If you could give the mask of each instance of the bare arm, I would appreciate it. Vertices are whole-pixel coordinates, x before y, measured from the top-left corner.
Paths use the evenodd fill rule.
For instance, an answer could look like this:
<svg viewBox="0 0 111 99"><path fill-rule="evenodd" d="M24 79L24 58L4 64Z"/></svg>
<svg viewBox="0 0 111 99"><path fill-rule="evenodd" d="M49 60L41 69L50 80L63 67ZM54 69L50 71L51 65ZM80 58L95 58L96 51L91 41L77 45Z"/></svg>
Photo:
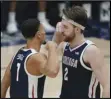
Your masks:
<svg viewBox="0 0 111 99"><path fill-rule="evenodd" d="M110 71L109 66L104 63L104 58L102 54L98 48L96 46L92 45L93 46L88 47L85 52L84 55L84 57L85 61L89 63L97 78L100 82L103 88L103 98L110 98Z"/></svg>
<svg viewBox="0 0 111 99"><path fill-rule="evenodd" d="M41 69L40 67L41 72L48 76L54 78L52 77L56 77L59 71L58 57L57 54L56 50L52 50L54 51L49 51L48 53L48 57L46 61L45 58L42 60L40 64L41 64Z"/></svg>
<svg viewBox="0 0 111 99"><path fill-rule="evenodd" d="M41 54L39 56L40 64L41 72L46 75L50 77L56 77L59 71L60 65L60 61L62 61L63 50L63 46L64 47L66 43L64 42L63 42L57 46L57 49L54 48L53 50L51 47L51 50L47 50L46 45L42 46L40 50Z"/></svg>
<svg viewBox="0 0 111 99"><path fill-rule="evenodd" d="M11 76L10 71L10 67L11 61L10 63L6 69L4 76L1 83L1 98L5 98L6 97L6 93L8 88L10 85L10 80Z"/></svg>
<svg viewBox="0 0 111 99"><path fill-rule="evenodd" d="M62 57L63 55L64 49L67 43L66 42L62 42L58 45L57 52L59 59L59 61L62 61Z"/></svg>
<svg viewBox="0 0 111 99"><path fill-rule="evenodd" d="M61 56L62 57L63 56L64 48L65 47L67 43L65 42L61 42L57 47L57 53L59 60L62 60ZM47 56L48 58L48 51L45 46L46 45L43 45L40 50L41 53L45 55L45 58Z"/></svg>
<svg viewBox="0 0 111 99"><path fill-rule="evenodd" d="M51 41L49 41L46 46L47 47L43 47L43 50L42 48L40 52L42 53L39 53L35 59L36 59L37 64L39 64L39 66L40 72L48 76L53 78L56 77L59 71L59 64L57 63L59 63L58 59L57 50L56 46L57 48L57 44ZM47 54L48 52L48 55L44 54L44 50Z"/></svg>

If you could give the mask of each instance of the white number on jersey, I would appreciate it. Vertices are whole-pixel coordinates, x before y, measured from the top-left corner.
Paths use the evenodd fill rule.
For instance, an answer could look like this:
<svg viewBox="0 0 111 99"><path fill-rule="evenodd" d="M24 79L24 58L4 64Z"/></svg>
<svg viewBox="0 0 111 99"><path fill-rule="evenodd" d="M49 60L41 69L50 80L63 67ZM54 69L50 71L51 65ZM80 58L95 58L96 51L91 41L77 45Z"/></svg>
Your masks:
<svg viewBox="0 0 111 99"><path fill-rule="evenodd" d="M19 75L20 65L22 64L18 63L17 64L17 72L16 81L19 81Z"/></svg>
<svg viewBox="0 0 111 99"><path fill-rule="evenodd" d="M68 75L67 77L68 73L68 68L66 67L65 69L64 80L68 81Z"/></svg>

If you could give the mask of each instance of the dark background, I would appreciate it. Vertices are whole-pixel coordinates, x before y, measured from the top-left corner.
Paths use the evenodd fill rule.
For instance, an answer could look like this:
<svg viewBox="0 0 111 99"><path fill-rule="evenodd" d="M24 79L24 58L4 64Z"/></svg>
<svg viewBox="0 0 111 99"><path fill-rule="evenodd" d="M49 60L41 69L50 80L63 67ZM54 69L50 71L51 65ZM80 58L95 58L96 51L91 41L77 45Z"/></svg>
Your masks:
<svg viewBox="0 0 111 99"><path fill-rule="evenodd" d="M84 33L85 37L94 37L101 38L109 40L110 38L110 20L106 21L103 20L102 22L100 19L100 15L102 14L103 16L107 15L109 18L108 11L110 11L110 7L107 9L102 8L101 5L101 4L105 2L99 1L90 1L92 2L88 1L85 2L81 1L66 1L64 2L68 5L66 6L78 5L83 6L81 5L89 3L92 6L91 11L91 17L88 21L88 24ZM38 2L36 1L17 1L16 14L16 20L18 24L18 28L20 29L20 26L23 21L29 18L37 18L38 6L37 8ZM47 17L50 21L49 22L51 25L56 26L57 22L61 20L60 16L59 18L59 13L58 4L64 1L47 1L47 14L46 12ZM1 4L1 31L5 31L6 29L6 25L8 20L8 16L9 8L10 1L2 1ZM48 36L48 33L47 34ZM53 36L53 33L52 34Z"/></svg>

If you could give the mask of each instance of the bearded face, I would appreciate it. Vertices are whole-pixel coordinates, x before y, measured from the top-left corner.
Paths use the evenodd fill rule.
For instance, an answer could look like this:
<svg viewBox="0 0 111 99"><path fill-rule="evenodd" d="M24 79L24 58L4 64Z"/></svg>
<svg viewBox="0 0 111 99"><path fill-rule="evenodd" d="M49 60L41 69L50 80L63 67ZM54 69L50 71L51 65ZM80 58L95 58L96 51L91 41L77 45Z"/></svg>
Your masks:
<svg viewBox="0 0 111 99"><path fill-rule="evenodd" d="M62 33L64 37L64 41L68 42L72 41L75 37L75 33L73 25L68 22L64 20L63 19L62 24L64 28L64 31Z"/></svg>

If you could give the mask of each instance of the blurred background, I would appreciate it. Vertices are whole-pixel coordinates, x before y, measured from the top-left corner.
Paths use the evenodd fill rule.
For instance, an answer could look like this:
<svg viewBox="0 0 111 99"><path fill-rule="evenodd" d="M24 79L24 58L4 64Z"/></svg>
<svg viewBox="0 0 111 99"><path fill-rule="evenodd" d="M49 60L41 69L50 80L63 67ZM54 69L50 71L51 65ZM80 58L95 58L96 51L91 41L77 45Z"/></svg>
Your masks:
<svg viewBox="0 0 111 99"><path fill-rule="evenodd" d="M69 7L73 5L78 5L82 6L87 10L87 14L89 18L88 22L88 26L86 27L85 34L84 32L85 37L93 37L102 38L108 40L109 40L110 36L110 2L105 2L101 1L96 2L92 1L93 2L86 1L88 2L78 1L67 1L69 0L63 1L44 1L46 0L38 1L19 1L14 0L10 1L1 1L1 40L1 44L2 46L16 44L20 43L24 43L23 37L21 36L20 31L20 26L24 20L26 20L29 18L37 18L42 22L43 22L45 29L46 29L47 39L51 39L52 36L55 30L56 23L61 20L62 10L64 8Z"/></svg>
<svg viewBox="0 0 111 99"><path fill-rule="evenodd" d="M106 1L85 1L67 1L69 0L59 1L60 0L52 1L41 0L37 1L20 1L12 0L8 1L1 1L1 80L2 78L5 70L13 55L17 52L20 47L24 46L24 45L26 42L23 37L21 33L20 27L23 21L28 19L29 18L36 18L40 20L43 24L45 28L46 34L46 39L50 41L55 31L55 27L58 21L61 21L62 11L62 9L69 7L70 7L73 5L77 5L82 6L86 9L88 17L89 17L87 26L85 30L84 34L86 38L93 41L101 50L104 54L106 64L109 65L110 65L110 19L110 2ZM61 70L60 72L56 78L54 79L52 79L47 77L45 89L44 97L58 97L59 91L60 93L61 83ZM6 96L9 97L9 95Z"/></svg>

